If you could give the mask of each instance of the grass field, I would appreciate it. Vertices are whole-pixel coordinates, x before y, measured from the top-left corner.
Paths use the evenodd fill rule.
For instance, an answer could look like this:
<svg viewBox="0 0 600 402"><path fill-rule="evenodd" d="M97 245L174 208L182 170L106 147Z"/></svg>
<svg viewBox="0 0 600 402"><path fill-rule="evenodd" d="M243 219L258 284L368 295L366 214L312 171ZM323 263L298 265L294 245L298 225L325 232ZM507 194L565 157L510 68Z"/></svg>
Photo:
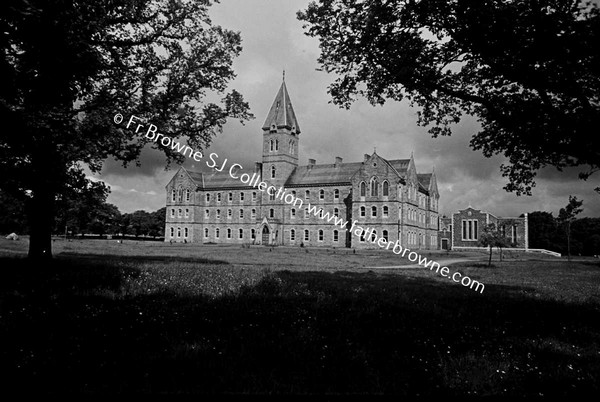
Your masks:
<svg viewBox="0 0 600 402"><path fill-rule="evenodd" d="M25 241L0 241L1 280L0 285L0 362L2 389L54 393L240 393L454 395L485 395L566 396L600 391L600 262L589 258L572 262L519 252L488 269L485 254L434 252L431 259L467 259L450 267L486 284L483 295L451 282L427 270L406 268L371 268L410 264L391 252L287 248L205 246L146 242L90 240L54 243L55 260L46 266L27 266Z"/></svg>

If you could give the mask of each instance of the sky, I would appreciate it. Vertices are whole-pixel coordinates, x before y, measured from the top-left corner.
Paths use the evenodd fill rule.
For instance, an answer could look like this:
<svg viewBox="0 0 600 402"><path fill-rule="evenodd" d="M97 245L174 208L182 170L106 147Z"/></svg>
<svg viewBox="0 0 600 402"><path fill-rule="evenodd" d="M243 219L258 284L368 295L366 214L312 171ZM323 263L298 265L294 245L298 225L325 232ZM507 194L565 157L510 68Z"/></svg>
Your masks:
<svg viewBox="0 0 600 402"><path fill-rule="evenodd" d="M584 200L582 216L600 217L600 196L592 190L600 184L600 175L596 174L586 181L578 180L578 169L560 172L553 168L544 169L538 175L532 196L517 196L502 189L506 182L499 171L503 156L488 158L468 147L469 140L478 129L477 122L468 118L455 127L452 136L433 139L424 128L417 126L416 108L411 108L407 101L399 102L388 101L384 106L372 106L363 99L356 101L348 111L331 104L326 88L335 78L318 70L319 41L304 35L301 22L296 19L296 11L306 8L310 0L221 0L210 12L214 23L228 29L241 32L243 52L233 63L237 78L228 87L242 93L256 118L243 125L233 119L226 124L222 133L215 137L205 154L215 152L222 158L249 168L261 159L262 125L282 81L282 71L286 71L285 80L301 130L299 145L299 165L307 165L309 157L323 164L333 163L336 156L342 157L344 162L362 162L364 154L374 152L386 159L408 159L413 153L418 173L427 173L435 169L440 196L440 213L448 215L469 206L506 217L534 211L549 211L557 215L559 209L567 204L570 194ZM107 160L101 173L92 177L103 181L112 188L107 202L115 204L122 213L138 210L154 211L166 205L165 187L180 166L166 167L164 156L149 147L142 152L140 167L132 165L124 169L118 161ZM206 165L189 159L182 166L191 171L207 171Z"/></svg>

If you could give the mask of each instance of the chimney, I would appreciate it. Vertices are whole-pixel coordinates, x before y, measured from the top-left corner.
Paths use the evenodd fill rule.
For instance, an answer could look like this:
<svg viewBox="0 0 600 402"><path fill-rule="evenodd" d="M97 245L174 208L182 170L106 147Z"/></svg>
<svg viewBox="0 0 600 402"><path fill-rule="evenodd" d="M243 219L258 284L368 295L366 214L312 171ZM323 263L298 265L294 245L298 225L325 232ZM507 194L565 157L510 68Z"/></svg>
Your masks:
<svg viewBox="0 0 600 402"><path fill-rule="evenodd" d="M342 158L338 156L339 157L335 157L335 165L336 167L342 164Z"/></svg>
<svg viewBox="0 0 600 402"><path fill-rule="evenodd" d="M255 167L254 172L260 175L261 173L262 167L262 163L260 162L255 162Z"/></svg>
<svg viewBox="0 0 600 402"><path fill-rule="evenodd" d="M309 169L311 168L315 165L316 161L315 159L308 159L308 165Z"/></svg>
<svg viewBox="0 0 600 402"><path fill-rule="evenodd" d="M364 154L364 161L362 162L366 162L370 156L369 154Z"/></svg>

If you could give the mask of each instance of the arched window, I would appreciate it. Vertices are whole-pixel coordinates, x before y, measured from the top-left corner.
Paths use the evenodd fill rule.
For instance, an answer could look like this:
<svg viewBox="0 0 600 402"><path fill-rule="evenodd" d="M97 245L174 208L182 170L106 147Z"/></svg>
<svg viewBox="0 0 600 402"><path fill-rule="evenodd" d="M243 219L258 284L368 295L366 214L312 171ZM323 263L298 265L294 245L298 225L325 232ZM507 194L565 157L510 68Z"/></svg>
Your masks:
<svg viewBox="0 0 600 402"><path fill-rule="evenodd" d="M320 189L319 194L319 199L323 200L325 197L325 193L323 189Z"/></svg>
<svg viewBox="0 0 600 402"><path fill-rule="evenodd" d="M363 182L361 182L360 185L360 195L361 197L365 197L366 195L366 184Z"/></svg>
<svg viewBox="0 0 600 402"><path fill-rule="evenodd" d="M382 195L385 196L389 196L389 183L386 181L383 182Z"/></svg>
<svg viewBox="0 0 600 402"><path fill-rule="evenodd" d="M215 237L218 238L219 238L220 233L220 229L218 228L216 228L215 231Z"/></svg>
<svg viewBox="0 0 600 402"><path fill-rule="evenodd" d="M218 208L216 211L216 219L220 219L220 211Z"/></svg>
<svg viewBox="0 0 600 402"><path fill-rule="evenodd" d="M335 200L339 199L339 191L340 190L336 189L334 191L334 199L337 199Z"/></svg>
<svg viewBox="0 0 600 402"><path fill-rule="evenodd" d="M217 202L221 202L221 193L217 193Z"/></svg>
<svg viewBox="0 0 600 402"><path fill-rule="evenodd" d="M295 219L296 215L296 211L293 207L290 212L290 217L291 219Z"/></svg>
<svg viewBox="0 0 600 402"><path fill-rule="evenodd" d="M382 235L383 239L387 240L386 241L387 243L388 239L388 232L387 230L383 230Z"/></svg>
<svg viewBox="0 0 600 402"><path fill-rule="evenodd" d="M295 231L296 230L292 229L290 231L290 241L295 241Z"/></svg>
<svg viewBox="0 0 600 402"><path fill-rule="evenodd" d="M177 237L180 238L181 236L181 229L179 226L177 229Z"/></svg>
<svg viewBox="0 0 600 402"><path fill-rule="evenodd" d="M255 229L251 229L251 239L255 239Z"/></svg>
<svg viewBox="0 0 600 402"><path fill-rule="evenodd" d="M171 214L170 214L172 218L175 217L175 209L171 209Z"/></svg>
<svg viewBox="0 0 600 402"><path fill-rule="evenodd" d="M304 239L305 241L309 241L309 230L305 229L304 232Z"/></svg>
<svg viewBox="0 0 600 402"><path fill-rule="evenodd" d="M229 228L227 228L227 237L229 240L232 236L232 230Z"/></svg>
<svg viewBox="0 0 600 402"><path fill-rule="evenodd" d="M256 209L252 209L251 212L251 218L254 219L256 218Z"/></svg>
<svg viewBox="0 0 600 402"><path fill-rule="evenodd" d="M305 199L309 199L310 197L310 192L311 191L307 190L305 192Z"/></svg>
<svg viewBox="0 0 600 402"><path fill-rule="evenodd" d="M182 209L178 209L178 217L182 217Z"/></svg>
<svg viewBox="0 0 600 402"><path fill-rule="evenodd" d="M244 211L245 210L241 209L239 211L239 218L242 219L244 218Z"/></svg>
<svg viewBox="0 0 600 402"><path fill-rule="evenodd" d="M278 151L279 147L279 143L277 139L275 141L275 151Z"/></svg>
<svg viewBox="0 0 600 402"><path fill-rule="evenodd" d="M209 230L210 229L206 228L204 230L204 237L207 238L209 237Z"/></svg>
<svg viewBox="0 0 600 402"><path fill-rule="evenodd" d="M206 195L206 202L209 203L210 201L210 195L208 192Z"/></svg>
<svg viewBox="0 0 600 402"><path fill-rule="evenodd" d="M189 234L187 226L185 229L184 227L184 238L188 238L188 234Z"/></svg>
<svg viewBox="0 0 600 402"><path fill-rule="evenodd" d="M208 219L210 215L210 211L208 210L209 209L205 210L205 219Z"/></svg>
<svg viewBox="0 0 600 402"><path fill-rule="evenodd" d="M338 208L334 208L334 215L335 217L339 217L339 210Z"/></svg>
<svg viewBox="0 0 600 402"><path fill-rule="evenodd" d="M378 196L378 183L376 178L375 177L371 179L371 186L370 193L371 191L371 196Z"/></svg>
<svg viewBox="0 0 600 402"><path fill-rule="evenodd" d="M233 194L234 193L230 192L228 194L228 201L231 202L233 201Z"/></svg>
<svg viewBox="0 0 600 402"><path fill-rule="evenodd" d="M274 141L271 139L269 143L270 143L270 151L272 152L274 149Z"/></svg>
<svg viewBox="0 0 600 402"><path fill-rule="evenodd" d="M289 142L289 151L290 153L294 153L294 144L293 140L290 139Z"/></svg>
<svg viewBox="0 0 600 402"><path fill-rule="evenodd" d="M185 191L186 197L186 201L189 202L191 197L191 194L190 189L186 189L186 193Z"/></svg>
<svg viewBox="0 0 600 402"><path fill-rule="evenodd" d="M370 241L373 242L377 241L377 231L375 230L373 230L371 236Z"/></svg>
<svg viewBox="0 0 600 402"><path fill-rule="evenodd" d="M377 215L377 207L375 206L374 205L371 209L372 213L372 217L376 217Z"/></svg>
<svg viewBox="0 0 600 402"><path fill-rule="evenodd" d="M388 217L389 215L389 211L388 206L383 206L382 211L383 218L384 217Z"/></svg>
<svg viewBox="0 0 600 402"><path fill-rule="evenodd" d="M271 208L269 211L269 216L270 218L274 218L274 209Z"/></svg>
<svg viewBox="0 0 600 402"><path fill-rule="evenodd" d="M319 230L318 233L318 240L322 242L324 239L324 232L323 230Z"/></svg>
<svg viewBox="0 0 600 402"><path fill-rule="evenodd" d="M361 206L360 209L360 215L361 217L365 217L366 215L366 208L363 206Z"/></svg>
<svg viewBox="0 0 600 402"><path fill-rule="evenodd" d="M338 242L339 240L339 234L338 230L334 230L333 233L333 240L334 242Z"/></svg>
<svg viewBox="0 0 600 402"><path fill-rule="evenodd" d="M241 192L240 195L240 201L244 201L244 192Z"/></svg>
<svg viewBox="0 0 600 402"><path fill-rule="evenodd" d="M173 203L174 202L176 201L176 191L174 188L172 191L172 195L171 199Z"/></svg>
<svg viewBox="0 0 600 402"><path fill-rule="evenodd" d="M178 202L182 202L183 200L183 189L180 188L178 191Z"/></svg>
<svg viewBox="0 0 600 402"><path fill-rule="evenodd" d="M276 175L276 170L275 166L271 166L271 179L274 179Z"/></svg>
<svg viewBox="0 0 600 402"><path fill-rule="evenodd" d="M239 239L243 239L244 235L243 237L243 230L241 227L238 232L238 235Z"/></svg>
<svg viewBox="0 0 600 402"><path fill-rule="evenodd" d="M170 237L174 237L174 229L172 226L170 229Z"/></svg>

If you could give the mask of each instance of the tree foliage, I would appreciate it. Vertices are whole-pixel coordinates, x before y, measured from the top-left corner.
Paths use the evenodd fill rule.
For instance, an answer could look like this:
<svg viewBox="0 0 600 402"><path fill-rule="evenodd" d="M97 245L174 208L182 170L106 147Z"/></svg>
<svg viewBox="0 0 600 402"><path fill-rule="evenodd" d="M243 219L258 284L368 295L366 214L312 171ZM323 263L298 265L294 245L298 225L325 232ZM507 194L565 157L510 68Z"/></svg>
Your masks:
<svg viewBox="0 0 600 402"><path fill-rule="evenodd" d="M338 76L328 89L335 103L347 107L360 95L374 104L382 104L388 99L399 101L406 98L420 108L418 123L428 127L433 136L450 135L453 126L465 115L475 116L482 127L471 139L471 147L488 156L503 153L509 162L500 168L509 181L504 189L530 195L536 173L541 167L554 166L560 170L571 165L583 169L579 177L586 178L600 167L600 136L590 134L600 125L600 12L597 5L577 0L371 0L318 0L297 14L309 36L319 38L321 51L318 61L324 70Z"/></svg>
<svg viewBox="0 0 600 402"><path fill-rule="evenodd" d="M571 255L571 226L577 215L583 211L581 207L584 201L580 200L577 200L577 197L569 196L569 202L566 207L560 209L559 214L557 218L558 223L564 228L566 234L567 242L567 253L570 261Z"/></svg>
<svg viewBox="0 0 600 402"><path fill-rule="evenodd" d="M3 83L0 87L0 117L5 127L0 133L0 188L18 195L29 194L31 230L30 257L51 257L50 235L54 218L56 197L62 193L84 164L97 173L106 157L114 157L125 165L137 160L147 141L143 136L115 125L112 120L117 111L126 116L133 114L158 126L162 132L176 138L184 138L191 147L204 149L230 116L244 120L252 117L241 95L234 90L227 93L227 84L235 75L232 69L232 61L241 51L241 35L212 24L208 12L212 0L108 0L86 1L46 0L7 0L0 4L0 47L3 51L0 66ZM183 155L153 143L165 154L167 162L182 162ZM219 103L206 102L206 94L216 94L223 96Z"/></svg>
<svg viewBox="0 0 600 402"><path fill-rule="evenodd" d="M498 249L500 253L500 258L502 261L502 249L511 246L510 240L506 237L504 231L494 223L490 223L485 225L483 229L479 240L479 244L484 247L489 247L489 257L488 266L491 266L492 256L494 246Z"/></svg>

